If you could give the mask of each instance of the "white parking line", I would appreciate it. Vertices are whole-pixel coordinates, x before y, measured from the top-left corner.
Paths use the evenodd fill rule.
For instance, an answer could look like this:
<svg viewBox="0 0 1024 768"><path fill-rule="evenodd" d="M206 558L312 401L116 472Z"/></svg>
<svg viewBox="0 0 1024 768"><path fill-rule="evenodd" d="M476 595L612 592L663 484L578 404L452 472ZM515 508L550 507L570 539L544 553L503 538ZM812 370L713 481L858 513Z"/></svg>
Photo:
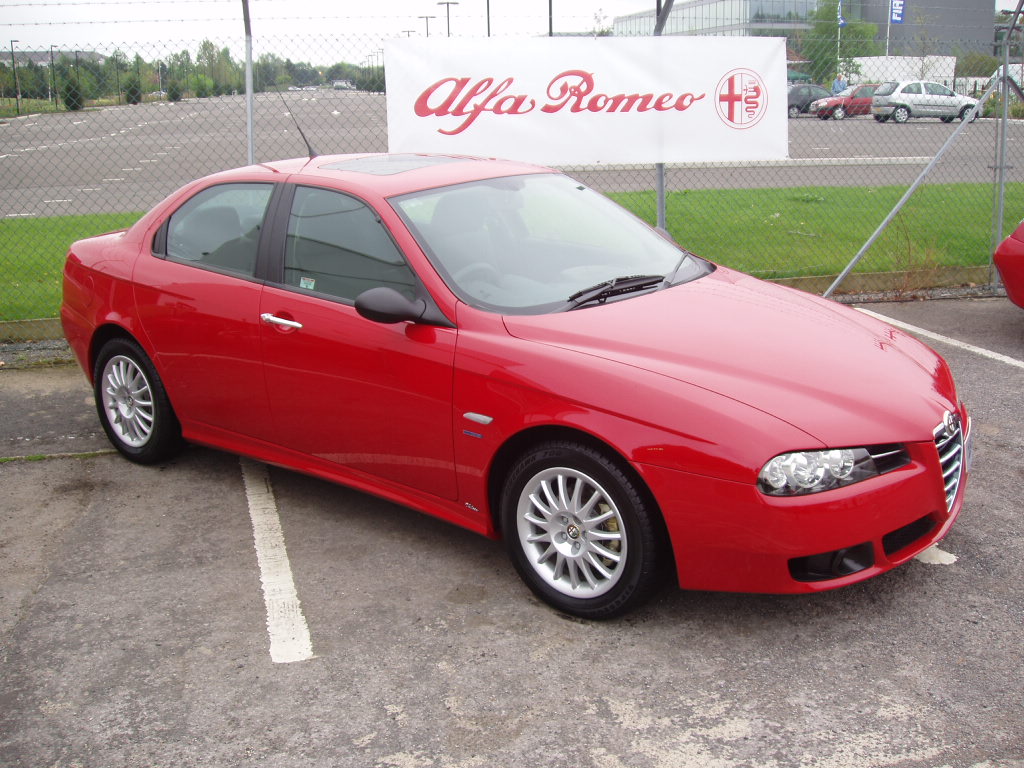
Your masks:
<svg viewBox="0 0 1024 768"><path fill-rule="evenodd" d="M862 308L858 308L861 312L894 326L923 337L951 346L1012 366L1024 369L1024 362L1008 356L979 347L896 320L892 318Z"/></svg>
<svg viewBox="0 0 1024 768"><path fill-rule="evenodd" d="M270 651L272 662L285 663L307 660L313 657L310 635L296 591L275 501L266 465L242 457L241 465L259 566L267 616L267 627L270 638Z"/></svg>

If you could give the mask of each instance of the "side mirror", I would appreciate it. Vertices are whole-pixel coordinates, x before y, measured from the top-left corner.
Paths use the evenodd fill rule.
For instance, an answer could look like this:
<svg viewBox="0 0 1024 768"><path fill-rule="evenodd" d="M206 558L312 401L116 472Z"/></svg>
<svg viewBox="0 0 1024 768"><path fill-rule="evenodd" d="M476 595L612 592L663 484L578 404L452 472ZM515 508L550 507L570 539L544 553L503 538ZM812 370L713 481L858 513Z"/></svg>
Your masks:
<svg viewBox="0 0 1024 768"><path fill-rule="evenodd" d="M423 316L427 307L426 301L420 299L413 301L409 299L390 287L375 287L362 293L355 299L355 308L360 315L374 322L389 324L393 324L405 321L418 322Z"/></svg>

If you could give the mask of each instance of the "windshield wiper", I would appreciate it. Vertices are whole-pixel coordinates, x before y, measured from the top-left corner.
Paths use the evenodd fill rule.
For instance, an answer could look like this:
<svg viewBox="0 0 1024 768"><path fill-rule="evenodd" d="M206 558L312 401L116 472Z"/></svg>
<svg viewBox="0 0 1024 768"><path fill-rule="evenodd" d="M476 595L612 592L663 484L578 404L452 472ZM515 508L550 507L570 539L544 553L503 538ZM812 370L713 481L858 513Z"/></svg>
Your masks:
<svg viewBox="0 0 1024 768"><path fill-rule="evenodd" d="M577 292L568 297L567 301L572 305L569 309L574 309L588 303L596 301L602 303L615 296L646 289L657 286L665 280L665 275L636 275L617 277Z"/></svg>

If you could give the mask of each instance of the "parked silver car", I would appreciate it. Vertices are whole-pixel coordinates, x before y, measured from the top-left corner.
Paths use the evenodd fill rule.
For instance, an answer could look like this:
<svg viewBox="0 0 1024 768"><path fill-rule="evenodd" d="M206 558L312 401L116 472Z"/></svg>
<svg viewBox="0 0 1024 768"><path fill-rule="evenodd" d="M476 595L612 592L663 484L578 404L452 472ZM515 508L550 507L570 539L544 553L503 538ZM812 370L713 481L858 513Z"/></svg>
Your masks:
<svg viewBox="0 0 1024 768"><path fill-rule="evenodd" d="M903 123L912 117L936 117L947 123L957 118L966 119L977 102L975 99L957 94L944 85L934 82L918 81L890 81L879 86L872 97L871 113L878 122L885 122L891 118L894 122Z"/></svg>

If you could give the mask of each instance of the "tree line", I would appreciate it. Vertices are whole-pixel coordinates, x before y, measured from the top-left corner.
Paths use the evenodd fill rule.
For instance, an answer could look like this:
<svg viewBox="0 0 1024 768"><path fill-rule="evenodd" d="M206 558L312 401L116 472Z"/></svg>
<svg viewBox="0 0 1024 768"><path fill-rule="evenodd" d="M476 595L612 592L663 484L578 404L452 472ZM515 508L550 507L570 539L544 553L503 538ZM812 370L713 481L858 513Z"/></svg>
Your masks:
<svg viewBox="0 0 1024 768"><path fill-rule="evenodd" d="M55 53L52 66L15 58L16 72L10 61L0 63L0 98L14 98L16 94L22 98L61 102L69 110L81 109L87 102L107 101L137 105L147 97L175 101L188 97L202 98L244 92L244 61L234 59L228 47L217 47L212 41L204 40L194 54L187 50L149 61L136 54L132 59L119 50L104 58L92 52ZM273 53L264 53L253 62L253 89L257 92L287 88L329 85L336 81L345 81L358 90L382 92L384 88L383 67L379 65L361 66L342 61L320 69L307 62L296 62Z"/></svg>

